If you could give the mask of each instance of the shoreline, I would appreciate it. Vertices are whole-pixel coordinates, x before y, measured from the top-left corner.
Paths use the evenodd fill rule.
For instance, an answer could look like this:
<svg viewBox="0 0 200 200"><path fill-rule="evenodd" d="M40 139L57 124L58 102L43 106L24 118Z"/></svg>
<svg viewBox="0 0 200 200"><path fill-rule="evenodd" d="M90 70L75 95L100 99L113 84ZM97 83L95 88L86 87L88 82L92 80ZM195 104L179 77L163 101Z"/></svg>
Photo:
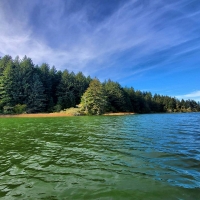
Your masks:
<svg viewBox="0 0 200 200"><path fill-rule="evenodd" d="M107 116L118 116L129 115L133 115L137 113L131 112L118 112L116 113L106 113L102 115Z"/></svg>
<svg viewBox="0 0 200 200"><path fill-rule="evenodd" d="M0 118L40 118L57 117L70 117L85 116L89 116L87 115L77 115L74 113L66 113L63 112L59 113L38 113L22 114L8 114L6 115L0 114ZM115 113L111 112L109 113L105 113L99 116L120 116L131 115L135 115L139 113L129 112L117 112ZM149 114L166 114L175 113L173 114L180 113L192 113L190 112L167 112L165 113L146 113ZM94 115L92 116L96 116L98 115ZM196 113L195 111L194 113Z"/></svg>
<svg viewBox="0 0 200 200"><path fill-rule="evenodd" d="M14 115L16 114L10 115L0 115L0 118L24 118L22 117L26 118L33 117L31 118L38 117L61 117L74 116L73 114L65 113L32 113L30 114L18 114Z"/></svg>
<svg viewBox="0 0 200 200"><path fill-rule="evenodd" d="M42 117L40 118L47 117L45 118L50 117L74 117L72 116L76 117L77 115L72 114L74 113L33 113L31 114L15 114L11 115L13 114L7 115L0 115L0 118L37 118ZM127 112L119 112L117 113L106 113L102 115L105 116L116 116L133 115L137 113ZM83 116L87 116L85 115L80 115Z"/></svg>

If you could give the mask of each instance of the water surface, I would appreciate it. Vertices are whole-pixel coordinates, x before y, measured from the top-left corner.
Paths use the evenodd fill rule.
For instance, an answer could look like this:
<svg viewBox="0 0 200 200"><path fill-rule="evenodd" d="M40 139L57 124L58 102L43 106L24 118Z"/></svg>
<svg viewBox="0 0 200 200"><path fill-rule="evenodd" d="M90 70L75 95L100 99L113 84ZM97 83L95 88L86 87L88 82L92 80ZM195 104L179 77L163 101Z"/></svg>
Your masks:
<svg viewBox="0 0 200 200"><path fill-rule="evenodd" d="M9 200L16 199L196 199L200 199L200 113L186 113L182 114L159 114L119 116L66 117L56 118L0 118L0 198Z"/></svg>

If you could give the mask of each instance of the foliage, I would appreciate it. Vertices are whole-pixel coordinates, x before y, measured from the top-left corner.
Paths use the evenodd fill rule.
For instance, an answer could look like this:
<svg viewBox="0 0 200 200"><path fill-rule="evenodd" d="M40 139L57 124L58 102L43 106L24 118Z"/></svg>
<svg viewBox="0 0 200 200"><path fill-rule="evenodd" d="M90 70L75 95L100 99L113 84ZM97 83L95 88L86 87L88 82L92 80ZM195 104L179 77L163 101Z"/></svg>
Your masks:
<svg viewBox="0 0 200 200"><path fill-rule="evenodd" d="M132 111L132 106L130 102L130 100L124 89L121 87L119 83L109 80L104 82L104 86L108 101L108 105L107 110L110 111L116 112L117 111L119 112Z"/></svg>
<svg viewBox="0 0 200 200"><path fill-rule="evenodd" d="M82 113L80 109L81 108L77 108L71 107L72 108L65 109L60 111L60 113L63 113L76 116L84 115L83 111Z"/></svg>
<svg viewBox="0 0 200 200"><path fill-rule="evenodd" d="M58 89L57 93L58 97L58 103L61 107L61 109L63 109L73 107L76 105L75 98L75 92L74 94L75 88L75 77L74 73L70 73L66 70L63 71L61 79L59 86L58 84Z"/></svg>
<svg viewBox="0 0 200 200"><path fill-rule="evenodd" d="M119 83L109 80L102 83L97 79L92 79L89 75L88 77L84 76L82 72L74 73L67 70L61 71L57 71L55 67L50 67L48 64L44 63L40 66L34 65L31 59L25 56L21 60L18 56L13 60L11 56L7 55L0 59L0 113L6 114L19 113L59 112L68 108L74 107L81 103L81 109L85 111L87 114L98 115L107 112L125 112L148 113L173 112L200 112L200 103L193 100L179 100L173 97L164 96L157 94L152 95L152 92L144 92L136 90L132 87L128 88L127 87L123 88Z"/></svg>
<svg viewBox="0 0 200 200"><path fill-rule="evenodd" d="M14 108L10 106L4 106L3 109L3 113L6 114L13 114L13 110Z"/></svg>
<svg viewBox="0 0 200 200"><path fill-rule="evenodd" d="M80 103L81 97L89 85L91 79L90 77L86 77L80 72L76 74L70 73L66 70L62 71L57 71L55 67L50 68L48 64L44 63L40 66L34 66L31 59L25 56L21 61L18 56L14 59L10 56L7 55L0 59L0 112L6 114L11 113L15 113L14 109L16 105L26 105L25 111L28 113L45 112L50 112L59 111L63 109L68 108ZM16 111L18 114L19 110Z"/></svg>
<svg viewBox="0 0 200 200"><path fill-rule="evenodd" d="M81 98L81 109L85 111L87 113L85 114L98 115L102 114L106 111L105 110L107 103L107 98L105 94L105 90L104 90L103 86L98 79L94 79L90 84L88 88Z"/></svg>
<svg viewBox="0 0 200 200"><path fill-rule="evenodd" d="M13 109L14 113L19 114L25 113L26 111L26 109L27 105L23 104L24 105L18 104L16 105L15 105Z"/></svg>

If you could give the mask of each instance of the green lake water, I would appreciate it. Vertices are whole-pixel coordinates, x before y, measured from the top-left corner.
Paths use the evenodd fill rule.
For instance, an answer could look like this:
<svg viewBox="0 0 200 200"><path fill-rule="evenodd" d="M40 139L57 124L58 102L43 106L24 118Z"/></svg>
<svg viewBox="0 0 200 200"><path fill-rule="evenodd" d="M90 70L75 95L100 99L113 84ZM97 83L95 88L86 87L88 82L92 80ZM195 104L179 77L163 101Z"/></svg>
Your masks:
<svg viewBox="0 0 200 200"><path fill-rule="evenodd" d="M46 118L0 118L0 199L4 200L22 199L27 200L34 199L114 199L159 199L196 200L200 199L200 113L186 113L182 114L157 114L122 116L106 116Z"/></svg>

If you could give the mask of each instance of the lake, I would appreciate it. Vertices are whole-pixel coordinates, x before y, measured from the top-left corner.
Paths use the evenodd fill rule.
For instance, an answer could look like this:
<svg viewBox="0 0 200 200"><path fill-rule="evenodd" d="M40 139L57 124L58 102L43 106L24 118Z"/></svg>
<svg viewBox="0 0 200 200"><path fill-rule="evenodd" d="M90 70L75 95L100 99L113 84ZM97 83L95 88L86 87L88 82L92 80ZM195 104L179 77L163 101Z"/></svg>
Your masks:
<svg viewBox="0 0 200 200"><path fill-rule="evenodd" d="M0 118L0 197L2 200L25 199L88 199L141 199L175 199L180 200L184 199L195 200L200 199L200 113L179 113L177 114L152 114L121 116L90 116L47 118Z"/></svg>

